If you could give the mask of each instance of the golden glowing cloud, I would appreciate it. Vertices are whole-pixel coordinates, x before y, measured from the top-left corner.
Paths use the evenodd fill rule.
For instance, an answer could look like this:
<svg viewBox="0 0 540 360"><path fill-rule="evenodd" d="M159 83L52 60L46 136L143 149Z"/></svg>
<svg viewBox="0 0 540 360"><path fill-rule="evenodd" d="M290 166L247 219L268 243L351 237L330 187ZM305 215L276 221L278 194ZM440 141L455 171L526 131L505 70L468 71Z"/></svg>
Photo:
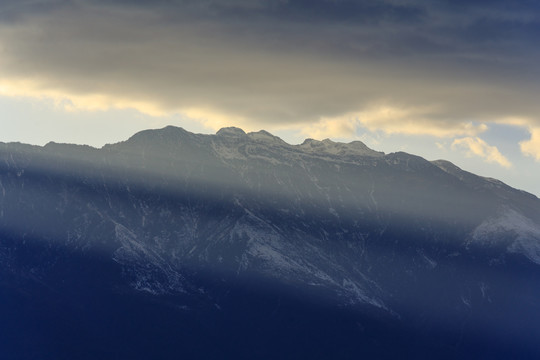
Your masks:
<svg viewBox="0 0 540 360"><path fill-rule="evenodd" d="M536 123L534 119L529 117L521 117L516 116L512 117L505 117L497 120L498 123L510 125L517 126L527 129L531 135L530 139L519 142L521 152L525 155L533 157L536 161L540 161L540 127Z"/></svg>
<svg viewBox="0 0 540 360"><path fill-rule="evenodd" d="M323 118L317 123L306 127L303 131L306 135L316 138L328 136L342 138L354 138L358 129L362 127L374 132L381 131L387 134L426 135L445 138L459 136L474 136L486 130L487 126L483 124L476 125L471 122L455 122L439 120L439 113L437 107L402 107L386 105L370 106L364 110L349 113L345 115L331 118Z"/></svg>
<svg viewBox="0 0 540 360"><path fill-rule="evenodd" d="M102 111L112 109L126 109L131 108L136 109L141 112L153 116L164 116L168 112L155 103L129 98L123 98L119 96L110 96L105 93L83 93L79 94L48 86L41 82L29 79L16 79L4 78L0 80L0 95L14 97L27 97L41 99L48 99L53 100L57 107L69 112L80 111Z"/></svg>
<svg viewBox="0 0 540 360"><path fill-rule="evenodd" d="M523 154L534 157L536 161L540 161L540 127L536 128L532 128L529 130L531 133L531 139L520 142L520 147Z"/></svg>
<svg viewBox="0 0 540 360"><path fill-rule="evenodd" d="M465 137L463 138L455 139L451 145L452 149L462 149L466 151L467 156L471 157L476 156L483 158L487 162L492 163L496 163L504 167L508 168L512 166L510 162L506 157L501 154L497 147L489 145L483 140L477 137Z"/></svg>

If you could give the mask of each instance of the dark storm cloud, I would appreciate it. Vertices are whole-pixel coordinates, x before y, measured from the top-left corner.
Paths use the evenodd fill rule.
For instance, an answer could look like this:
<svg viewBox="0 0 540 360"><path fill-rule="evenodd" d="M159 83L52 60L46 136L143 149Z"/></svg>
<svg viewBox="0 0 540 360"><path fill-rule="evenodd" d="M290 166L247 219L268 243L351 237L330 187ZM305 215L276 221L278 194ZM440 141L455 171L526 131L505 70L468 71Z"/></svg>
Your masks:
<svg viewBox="0 0 540 360"><path fill-rule="evenodd" d="M395 118L414 129L414 117L418 120L417 127L446 128L464 132L462 124L475 120L487 122L510 116L527 118L536 124L540 108L535 95L540 89L536 40L540 35L539 6L526 1L340 1L308 0L274 1L95 1L68 1L8 1L0 4L0 43L2 54L0 66L5 88L16 90L17 81L26 79L27 92L34 94L48 89L72 98L92 96L106 106L133 106L144 110L150 105L166 111L196 110L187 113L223 120L251 122L256 126L310 124L320 120L355 113L373 114L372 124L383 118L373 107L399 108L405 119ZM386 126L394 126L388 119L379 121Z"/></svg>
<svg viewBox="0 0 540 360"><path fill-rule="evenodd" d="M8 0L0 2L0 21L7 22L19 21L23 18L32 15L42 15L64 7L72 2L68 0L23 0L17 1Z"/></svg>

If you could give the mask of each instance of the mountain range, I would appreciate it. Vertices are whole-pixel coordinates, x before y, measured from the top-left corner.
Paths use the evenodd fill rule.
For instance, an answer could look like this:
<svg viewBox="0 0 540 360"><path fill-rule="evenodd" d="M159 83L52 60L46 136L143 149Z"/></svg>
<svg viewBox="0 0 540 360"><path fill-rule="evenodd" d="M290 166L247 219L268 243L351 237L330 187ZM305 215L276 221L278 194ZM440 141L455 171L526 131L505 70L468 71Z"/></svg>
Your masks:
<svg viewBox="0 0 540 360"><path fill-rule="evenodd" d="M540 199L493 179L472 174L445 160L430 161L404 152L385 154L371 149L358 140L347 144L309 139L293 146L265 131L247 133L237 128L223 128L214 135L195 134L171 125L163 129L141 131L125 141L97 149L87 146L51 143L42 147L16 143L0 144L0 354L2 359L177 359L207 358L258 359L349 359L353 358L478 359L539 358L540 346Z"/></svg>

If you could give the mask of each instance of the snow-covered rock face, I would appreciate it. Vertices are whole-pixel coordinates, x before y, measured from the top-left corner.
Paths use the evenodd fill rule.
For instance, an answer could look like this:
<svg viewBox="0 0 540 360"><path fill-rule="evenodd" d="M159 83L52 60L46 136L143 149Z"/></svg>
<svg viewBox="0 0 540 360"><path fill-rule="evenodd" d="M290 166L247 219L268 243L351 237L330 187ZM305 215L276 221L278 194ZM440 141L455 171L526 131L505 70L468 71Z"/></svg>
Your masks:
<svg viewBox="0 0 540 360"><path fill-rule="evenodd" d="M173 292L185 292L184 287L186 282L178 269L171 265L162 252L147 244L144 240L137 239L137 235L120 224L115 224L115 231L116 239L120 242L121 246L114 252L112 259L123 266L131 274L131 286L135 289L141 291L148 292L155 295L161 295Z"/></svg>
<svg viewBox="0 0 540 360"><path fill-rule="evenodd" d="M310 139L306 139L301 145L292 145L288 144L278 137L271 134L263 130L246 134L243 130L236 128L230 127L220 129L216 134L212 142L212 146L218 156L230 160L235 159L244 160L251 157L265 158L274 164L278 164L282 159L284 163L289 163L296 160L301 160L303 156L317 157L320 158L329 157L333 159L348 162L356 162L363 158L381 158L385 153L375 151L369 148L360 141L355 141L348 143L341 143L326 139L321 141Z"/></svg>
<svg viewBox="0 0 540 360"><path fill-rule="evenodd" d="M335 142L329 139L327 139L320 141L311 139L307 139L301 144L297 148L308 153L321 155L326 154L341 156L355 156L378 157L384 156L384 153L375 151L367 147L366 145L359 141L354 141L347 144L343 143Z"/></svg>
<svg viewBox="0 0 540 360"><path fill-rule="evenodd" d="M507 247L508 251L521 254L525 256L530 260L540 265L540 225L534 222L530 219L512 208L505 207L500 211L498 216L487 219L476 228L472 234L473 241L480 242L488 244L497 245L501 242Z"/></svg>
<svg viewBox="0 0 540 360"><path fill-rule="evenodd" d="M355 267L354 260L347 259L347 255L338 251L324 251L316 239L309 237L290 234L288 239L262 220L248 213L246 217L236 224L231 234L232 237L244 239L246 246L238 266L238 272L245 271L261 271L267 276L293 284L329 289L341 298L344 304L353 304L360 303L369 304L387 310L383 301L378 297L381 293L367 276L361 272L359 267ZM355 252L360 256L360 251L351 247L347 251ZM356 269L348 272L347 267Z"/></svg>

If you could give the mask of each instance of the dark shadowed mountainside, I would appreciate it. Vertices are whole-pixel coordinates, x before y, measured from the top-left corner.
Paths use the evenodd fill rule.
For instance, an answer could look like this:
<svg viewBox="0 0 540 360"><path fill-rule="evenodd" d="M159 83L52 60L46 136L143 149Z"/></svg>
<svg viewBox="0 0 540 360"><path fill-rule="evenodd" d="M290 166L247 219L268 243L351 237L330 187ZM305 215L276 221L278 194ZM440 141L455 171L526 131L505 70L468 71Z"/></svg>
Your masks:
<svg viewBox="0 0 540 360"><path fill-rule="evenodd" d="M174 127L139 132L126 141L97 149L85 146L50 143L42 147L13 143L0 145L0 359L188 359L211 358L252 359L350 359L354 358L477 359L539 358L540 350L540 200L529 193L511 188L499 181L467 172L444 160L430 162L405 152L382 154L357 141L347 144L308 139L301 145L290 145L264 131L248 134L237 128L223 128L215 135L199 135Z"/></svg>

